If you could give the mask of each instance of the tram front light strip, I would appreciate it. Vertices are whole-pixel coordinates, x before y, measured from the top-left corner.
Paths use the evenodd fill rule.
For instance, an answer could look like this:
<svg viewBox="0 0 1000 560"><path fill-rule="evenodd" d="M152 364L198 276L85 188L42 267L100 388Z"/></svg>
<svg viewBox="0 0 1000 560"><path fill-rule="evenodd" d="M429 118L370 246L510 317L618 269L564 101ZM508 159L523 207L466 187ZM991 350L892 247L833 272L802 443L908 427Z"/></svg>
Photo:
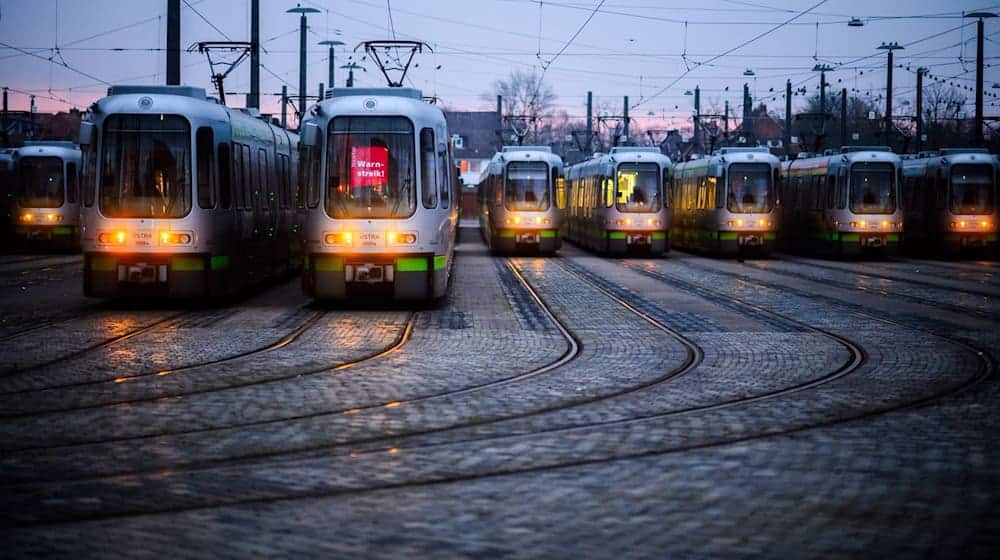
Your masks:
<svg viewBox="0 0 1000 560"><path fill-rule="evenodd" d="M127 239L127 234L125 230L118 230L116 231L106 231L98 233L98 242L107 245L124 245Z"/></svg>
<svg viewBox="0 0 1000 560"><path fill-rule="evenodd" d="M956 222L951 222L951 229L977 229L988 230L992 229L993 225L992 223L986 220L978 221L980 222L961 220Z"/></svg>
<svg viewBox="0 0 1000 560"><path fill-rule="evenodd" d="M386 233L386 240L389 245L411 245L416 244L417 234L413 232L400 232L390 231Z"/></svg>
<svg viewBox="0 0 1000 560"><path fill-rule="evenodd" d="M181 245L190 244L192 240L192 234L185 232L161 231L159 235L160 244L165 245Z"/></svg>
<svg viewBox="0 0 1000 560"><path fill-rule="evenodd" d="M21 219L24 222L31 222L34 220L35 216L31 213L22 214Z"/></svg>
<svg viewBox="0 0 1000 560"><path fill-rule="evenodd" d="M353 233L348 231L338 232L326 233L324 236L325 243L332 245L338 245L349 246L353 244Z"/></svg>

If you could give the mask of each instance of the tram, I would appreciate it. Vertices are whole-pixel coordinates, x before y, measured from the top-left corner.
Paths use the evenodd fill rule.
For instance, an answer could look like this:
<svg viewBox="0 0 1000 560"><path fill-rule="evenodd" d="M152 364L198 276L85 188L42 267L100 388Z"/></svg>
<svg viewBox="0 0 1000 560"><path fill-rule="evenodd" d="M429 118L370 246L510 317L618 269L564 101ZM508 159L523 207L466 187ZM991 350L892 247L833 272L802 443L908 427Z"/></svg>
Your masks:
<svg viewBox="0 0 1000 560"><path fill-rule="evenodd" d="M79 183L81 157L79 147L71 141L29 141L12 153L10 214L14 224L15 243L22 245L29 245L38 248L76 249L79 245L80 221Z"/></svg>
<svg viewBox="0 0 1000 560"><path fill-rule="evenodd" d="M339 88L308 111L302 130L302 158L307 210L304 232L308 262L302 279L305 294L319 300L341 300L358 295L399 300L435 300L446 296L453 259L460 203L457 177L445 118L441 109L423 100L420 90L392 86L388 88Z"/></svg>
<svg viewBox="0 0 1000 560"><path fill-rule="evenodd" d="M81 127L80 140L84 148L82 182L82 243L84 255L83 289L87 296L107 298L148 292L172 298L192 298L230 294L298 267L300 240L296 234L297 136L251 112L226 107L206 97L204 89L185 86L122 86L111 86L107 96L93 103Z"/></svg>
<svg viewBox="0 0 1000 560"><path fill-rule="evenodd" d="M781 238L790 250L846 257L870 254L890 255L897 253L903 232L903 212L899 203L899 185L902 172L901 159L887 147L842 147L841 153L791 160L783 164L784 176L781 192Z"/></svg>
<svg viewBox="0 0 1000 560"><path fill-rule="evenodd" d="M964 252L975 253L996 252L998 245L998 222L1000 218L997 207L1000 179L1000 160L983 149L943 149L939 153L903 160L902 200L906 227L904 247L909 252L926 250L947 256L955 256Z"/></svg>
<svg viewBox="0 0 1000 560"><path fill-rule="evenodd" d="M608 154L598 153L589 159L571 166L566 171L568 190L563 232L566 239L599 252L620 255L628 253L659 255L670 249L670 212L668 186L671 174L671 160L654 147L613 147Z"/></svg>
<svg viewBox="0 0 1000 560"><path fill-rule="evenodd" d="M674 210L673 245L687 249L723 255L733 255L752 252L762 255L770 254L775 246L779 224L777 204L777 190L780 183L780 161L764 147L725 147L710 156L681 163L674 166L673 183L673 206Z"/></svg>
<svg viewBox="0 0 1000 560"><path fill-rule="evenodd" d="M479 216L480 230L488 247L495 252L512 252L516 250L526 250L549 254L555 253L561 247L559 232L562 222L562 211L566 205L566 191L563 162L548 146L505 146L492 159L481 175L479 182Z"/></svg>

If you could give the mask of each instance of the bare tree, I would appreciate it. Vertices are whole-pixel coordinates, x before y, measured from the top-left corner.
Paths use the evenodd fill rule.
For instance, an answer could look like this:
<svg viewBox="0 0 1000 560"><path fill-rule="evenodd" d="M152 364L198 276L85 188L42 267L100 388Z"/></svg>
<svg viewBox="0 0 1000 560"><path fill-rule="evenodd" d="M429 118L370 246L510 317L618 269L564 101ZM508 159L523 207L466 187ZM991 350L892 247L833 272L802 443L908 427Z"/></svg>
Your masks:
<svg viewBox="0 0 1000 560"><path fill-rule="evenodd" d="M540 119L549 115L556 99L556 95L551 87L545 83L541 74L535 71L514 70L506 79L497 80L494 84L492 93L487 93L482 96L485 101L493 101L498 94L502 97L502 108L505 116L516 116L524 118L524 124L529 126L528 133L536 142L541 140L537 131L541 124Z"/></svg>

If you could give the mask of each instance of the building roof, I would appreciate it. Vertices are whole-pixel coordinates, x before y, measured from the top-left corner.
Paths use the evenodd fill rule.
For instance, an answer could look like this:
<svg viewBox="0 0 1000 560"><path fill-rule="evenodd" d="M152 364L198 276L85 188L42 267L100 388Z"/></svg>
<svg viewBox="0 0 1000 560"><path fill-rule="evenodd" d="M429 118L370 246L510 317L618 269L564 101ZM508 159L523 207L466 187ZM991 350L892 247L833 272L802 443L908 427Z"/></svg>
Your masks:
<svg viewBox="0 0 1000 560"><path fill-rule="evenodd" d="M491 158L496 151L497 145L496 131L498 126L498 120L496 111L445 111L445 116L450 134L457 134L463 137L463 147L455 150L455 159L468 159Z"/></svg>

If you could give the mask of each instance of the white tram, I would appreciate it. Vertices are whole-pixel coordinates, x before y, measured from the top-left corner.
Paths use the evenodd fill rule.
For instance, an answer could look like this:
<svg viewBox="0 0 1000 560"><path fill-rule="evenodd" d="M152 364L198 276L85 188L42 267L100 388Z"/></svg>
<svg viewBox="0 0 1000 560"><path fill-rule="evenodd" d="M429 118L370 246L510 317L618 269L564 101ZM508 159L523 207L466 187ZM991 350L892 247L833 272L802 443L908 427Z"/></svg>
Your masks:
<svg viewBox="0 0 1000 560"><path fill-rule="evenodd" d="M852 146L842 148L841 153L797 159L783 163L785 177L781 188L782 236L788 249L838 256L855 256L871 253L885 255L897 252L903 232L903 213L899 200L899 187L902 169L901 159L888 148Z"/></svg>
<svg viewBox="0 0 1000 560"><path fill-rule="evenodd" d="M592 158L569 167L567 171L568 197L563 234L566 238L578 244L603 253L622 254L634 252L655 255L663 254L670 246L669 234L671 223L668 189L671 172L671 160L653 147L613 147L608 154L596 153Z"/></svg>
<svg viewBox="0 0 1000 560"><path fill-rule="evenodd" d="M411 88L335 88L330 97L310 109L302 127L303 169L308 215L305 225L307 264L302 282L305 294L320 300L341 300L358 294L402 300L434 300L446 295L453 258L460 199L450 139L442 110L422 100L421 92Z"/></svg>
<svg viewBox="0 0 1000 560"><path fill-rule="evenodd" d="M499 252L510 252L520 249L552 254L562 246L559 232L562 222L562 211L566 205L566 192L562 158L554 154L549 146L505 146L492 159L480 178L478 190L480 231L491 250Z"/></svg>
<svg viewBox="0 0 1000 560"><path fill-rule="evenodd" d="M777 189L780 182L780 161L764 147L726 147L717 151L714 155L677 164L674 168L673 197L674 219L673 244L684 248L720 254L735 254L748 251L769 254L774 248L778 226Z"/></svg>
<svg viewBox="0 0 1000 560"><path fill-rule="evenodd" d="M206 97L204 89L184 86L112 86L106 97L94 103L81 127L81 143L84 147L82 186L83 209L84 293L95 298L152 292L180 298L227 294L297 267L300 243L297 233L296 185L297 153L295 135L246 111L228 108Z"/></svg>
<svg viewBox="0 0 1000 560"><path fill-rule="evenodd" d="M965 251L984 253L995 251L998 246L998 197L1000 193L1000 160L983 149L944 149L939 153L903 160L903 177L902 196L906 227L905 245L908 250L928 250L949 256Z"/></svg>
<svg viewBox="0 0 1000 560"><path fill-rule="evenodd" d="M66 141L29 141L12 153L13 168L10 173L10 212L15 223L14 230L16 242L66 249L76 249L79 245L80 221L80 193L79 188L81 153L77 145Z"/></svg>

